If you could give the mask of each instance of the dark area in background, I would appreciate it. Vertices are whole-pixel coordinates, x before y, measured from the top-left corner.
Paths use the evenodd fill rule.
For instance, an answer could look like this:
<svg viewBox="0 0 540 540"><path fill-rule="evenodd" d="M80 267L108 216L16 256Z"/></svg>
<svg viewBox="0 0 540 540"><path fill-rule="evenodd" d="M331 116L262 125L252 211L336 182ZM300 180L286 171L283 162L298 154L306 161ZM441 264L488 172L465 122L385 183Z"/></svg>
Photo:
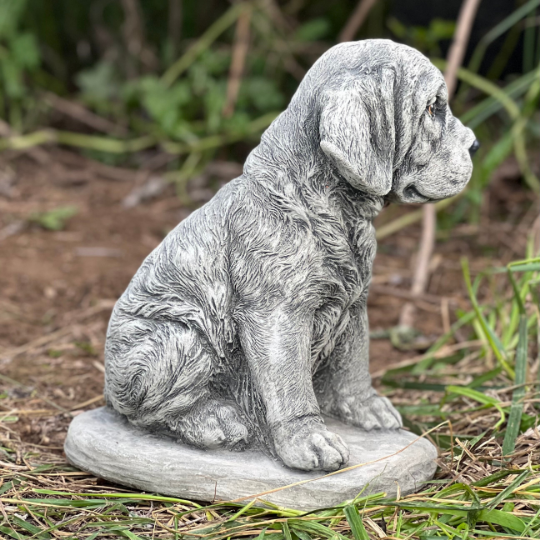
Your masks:
<svg viewBox="0 0 540 540"><path fill-rule="evenodd" d="M111 30L123 27L125 15L121 3L108 0L95 0L86 3L84 10L78 2L62 0L47 3L40 0L30 0L24 19L24 25L36 31L42 44L46 44L42 52L45 62L57 77L73 85L70 75L92 65L107 53L107 45L111 45L115 35ZM394 17L404 25L427 27L433 19L456 21L462 0L382 0L375 5L356 37L361 39L385 36L394 39L386 24L388 17ZM286 16L289 10L300 23L324 16L331 25L325 40L332 43L357 5L356 0L327 2L296 2L292 1L278 2ZM202 2L178 2L182 5L181 24L177 37L179 41L198 37L222 14L230 7L230 2L225 0L209 0ZM506 0L484 0L480 4L473 28L464 64L468 62L475 47L485 34L525 2ZM146 39L154 46L162 49L167 33L166 23L169 17L169 3L165 1L141 0ZM519 35L514 49L505 65L502 76L522 71L523 36ZM479 73L485 74L507 38L506 33L489 45ZM450 40L442 40L441 51L445 57L450 44ZM302 7L297 10L293 9L295 4Z"/></svg>
<svg viewBox="0 0 540 540"><path fill-rule="evenodd" d="M435 18L456 21L462 2L461 0L432 0L426 1L404 0L391 0L389 12L404 24L418 26L426 26ZM466 65L470 59L472 52L483 36L517 8L525 3L511 0L485 0L480 3L473 25L464 63ZM521 72L522 68L523 48L523 37L520 36L519 41L508 61L503 72L503 76L508 74ZM485 74L488 66L490 66L506 38L506 34L493 42L488 49L480 70L480 74ZM440 45L445 58L450 44L448 40Z"/></svg>

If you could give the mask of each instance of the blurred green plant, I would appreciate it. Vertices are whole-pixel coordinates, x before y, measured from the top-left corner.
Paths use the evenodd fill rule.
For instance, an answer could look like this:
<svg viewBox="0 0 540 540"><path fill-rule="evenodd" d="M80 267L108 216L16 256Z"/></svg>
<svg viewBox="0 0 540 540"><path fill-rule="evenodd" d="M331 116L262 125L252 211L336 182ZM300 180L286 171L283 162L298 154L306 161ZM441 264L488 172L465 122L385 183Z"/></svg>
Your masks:
<svg viewBox="0 0 540 540"><path fill-rule="evenodd" d="M108 163L137 162L136 153L154 148L179 157L169 162L180 195L189 176L198 174L219 152L221 157L232 155L241 162L247 149L244 145L230 146L235 142L255 140L288 101L306 69L320 53L329 47L342 26L335 21L347 15L339 5L328 6L324 18L314 8L311 15L297 16L303 11L288 5L282 8L264 0L244 0L229 6L219 2L207 15L194 0L183 0L183 35L159 31L168 14L157 2L134 2L139 12L129 14L121 2L74 3L60 0L53 4L34 0L0 0L0 117L8 120L14 134L0 139L0 149L23 149L41 144L54 143L72 146ZM487 33L479 43L467 68L459 70L460 86L453 108L463 122L475 130L482 144L467 193L448 211L443 211L439 223L446 229L463 220L478 222L483 194L497 167L511 155L515 155L525 183L536 192L540 186L529 159L540 138L539 94L540 32L534 22L540 0L528 0ZM445 63L437 58L455 31L455 22L434 18L427 27L409 26L390 16L386 27L393 36L429 54L441 68ZM43 90L72 98L89 113L109 122L97 134L94 122L85 126L80 114L75 121L83 123L77 132L63 130L66 124L55 116L56 128L29 132L36 124L49 125L52 115L39 114L52 106L50 100L39 99ZM483 68L489 77L479 76L488 47L499 47L497 40L511 35L524 38L523 74L496 83L488 78L500 74L509 57L509 42L504 42L492 65ZM238 44L234 29L245 12L250 11L249 47L231 114L223 114L231 78L231 62ZM129 17L138 16L138 54L131 49L123 24ZM144 52L151 51L152 62L143 59Z"/></svg>
<svg viewBox="0 0 540 540"><path fill-rule="evenodd" d="M30 32L20 30L20 22L26 7L26 0L0 0L0 117L5 117L6 113L10 124L15 131L20 131L22 127L22 112L24 108L32 107L33 102L32 95L25 83L25 76L30 73L34 73L40 64L40 55L38 45L35 36Z"/></svg>
<svg viewBox="0 0 540 540"><path fill-rule="evenodd" d="M400 41L406 43L430 56L437 57L441 56L440 42L451 40L454 34L456 24L454 21L450 21L437 18L433 19L427 27L405 25L394 17L390 17L387 22L389 28L394 35Z"/></svg>
<svg viewBox="0 0 540 540"><path fill-rule="evenodd" d="M76 207L70 206L64 206L48 211L39 213L35 213L30 216L29 220L47 230L56 231L63 230L70 218L77 214L78 210Z"/></svg>
<svg viewBox="0 0 540 540"><path fill-rule="evenodd" d="M455 410L452 403L464 398L479 404L479 409L468 409L472 414L475 410L496 409L500 419L493 425L494 434L501 436L503 456L512 455L518 435L537 423L537 414L524 413L524 399L527 392L534 397L540 388L539 350L540 338L540 257L533 257L532 240L529 244L527 259L510 263L507 267L491 269L479 273L471 280L468 260L462 259L464 280L473 309L469 311L458 311L458 321L418 361L387 371L383 377L382 383L392 388L402 388L441 393L441 401L437 404L424 404L399 407L407 426L418 433L435 426L441 419L445 420L451 412L445 413L444 405L450 405L448 411ZM461 386L447 384L449 368L471 356L485 361L486 369L470 378L469 382ZM466 348L450 354L441 354L448 343L457 334L468 330L469 343L480 343L476 351ZM489 393L490 389L501 390L512 386L511 402L504 403ZM494 292L493 301L488 304L480 304L479 291L484 287ZM440 445L448 447L448 440L437 440ZM502 283L500 274L506 274L509 281ZM417 422L422 416L431 417L429 421ZM536 369L536 380L530 371ZM536 359L534 353L533 343L536 343Z"/></svg>

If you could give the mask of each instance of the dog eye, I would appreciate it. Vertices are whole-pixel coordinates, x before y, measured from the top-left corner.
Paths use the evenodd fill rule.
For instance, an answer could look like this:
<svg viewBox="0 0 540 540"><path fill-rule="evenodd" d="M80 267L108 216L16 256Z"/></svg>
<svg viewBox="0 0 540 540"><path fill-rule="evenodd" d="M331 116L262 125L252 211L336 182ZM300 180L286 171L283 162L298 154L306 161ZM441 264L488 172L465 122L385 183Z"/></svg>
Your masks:
<svg viewBox="0 0 540 540"><path fill-rule="evenodd" d="M437 104L437 97L433 97L435 98L430 99L427 104L426 110L430 117L434 116Z"/></svg>

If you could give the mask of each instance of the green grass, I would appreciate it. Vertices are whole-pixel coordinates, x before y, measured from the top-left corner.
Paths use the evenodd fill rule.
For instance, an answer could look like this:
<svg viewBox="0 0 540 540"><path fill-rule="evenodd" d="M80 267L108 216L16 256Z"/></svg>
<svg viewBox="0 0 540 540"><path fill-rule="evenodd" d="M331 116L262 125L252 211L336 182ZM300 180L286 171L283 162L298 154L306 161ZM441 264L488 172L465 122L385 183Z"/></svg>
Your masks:
<svg viewBox="0 0 540 540"><path fill-rule="evenodd" d="M540 382L530 367L538 365L538 294L540 259L531 257L502 269L487 270L470 279L467 263L462 266L473 309L459 314L457 322L415 363L404 363L388 370L382 378L383 387L404 415L406 427L421 436L430 438L440 447L439 470L434 480L418 487L418 493L391 499L384 493L360 493L354 501L308 513L276 506L259 495L256 501L203 503L153 494L137 493L106 484L68 466L60 454L18 443L16 437L2 440L0 451L0 534L3 538L26 539L151 538L190 539L269 538L273 540L348 539L365 540L372 538L423 539L540 538L540 432L537 427ZM492 283L492 301L481 303L488 282ZM453 342L466 339L471 347L455 347Z"/></svg>

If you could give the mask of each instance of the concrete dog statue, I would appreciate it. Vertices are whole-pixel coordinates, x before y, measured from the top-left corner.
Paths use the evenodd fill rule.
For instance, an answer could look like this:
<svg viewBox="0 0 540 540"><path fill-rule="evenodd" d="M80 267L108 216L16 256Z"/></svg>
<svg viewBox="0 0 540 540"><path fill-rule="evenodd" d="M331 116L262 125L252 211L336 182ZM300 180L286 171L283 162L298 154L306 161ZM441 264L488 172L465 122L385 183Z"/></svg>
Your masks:
<svg viewBox="0 0 540 540"><path fill-rule="evenodd" d="M326 429L322 413L364 430L399 429L401 417L388 400L374 392L368 369L368 325L366 304L376 246L373 221L386 202L425 203L455 195L465 187L472 173L471 153L478 145L473 133L450 113L443 75L417 50L385 40L368 40L337 45L324 54L308 72L287 109L272 123L246 161L243 174L222 188L210 202L181 222L145 260L114 309L106 338L106 403L137 426L201 448L241 449L258 442L293 469L334 471L348 462L348 447L339 437Z"/></svg>

